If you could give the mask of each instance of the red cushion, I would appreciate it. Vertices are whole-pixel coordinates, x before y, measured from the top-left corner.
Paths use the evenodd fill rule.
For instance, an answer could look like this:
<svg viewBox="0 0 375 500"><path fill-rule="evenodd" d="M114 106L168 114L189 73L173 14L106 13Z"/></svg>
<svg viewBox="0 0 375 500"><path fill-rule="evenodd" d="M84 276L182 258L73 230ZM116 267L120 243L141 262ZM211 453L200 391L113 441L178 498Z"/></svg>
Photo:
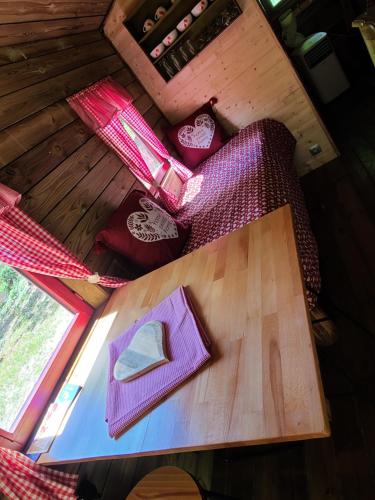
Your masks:
<svg viewBox="0 0 375 500"><path fill-rule="evenodd" d="M96 239L97 243L113 250L127 257L147 271L157 268L177 258L180 254L188 237L190 228L178 222L147 195L141 191L135 190L128 196L124 202L112 215L108 221L106 227L97 234Z"/></svg>
<svg viewBox="0 0 375 500"><path fill-rule="evenodd" d="M168 138L173 144L180 155L184 163L190 168L194 168L222 147L227 142L227 134L217 120L210 104L207 103L187 118L166 130Z"/></svg>

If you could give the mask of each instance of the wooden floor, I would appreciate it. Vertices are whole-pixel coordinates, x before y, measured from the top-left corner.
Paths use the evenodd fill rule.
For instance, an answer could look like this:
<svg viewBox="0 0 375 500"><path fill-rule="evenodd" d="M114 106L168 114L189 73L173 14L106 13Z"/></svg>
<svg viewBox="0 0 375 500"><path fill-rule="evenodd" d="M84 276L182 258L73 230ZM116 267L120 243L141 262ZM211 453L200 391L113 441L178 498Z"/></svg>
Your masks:
<svg viewBox="0 0 375 500"><path fill-rule="evenodd" d="M319 243L323 281L323 299L338 325L340 339L333 347L318 349L326 395L332 407L332 438L270 448L262 447L203 453L192 453L151 458L101 462L64 467L76 471L96 484L103 500L124 499L133 485L149 471L163 464L177 464L193 474L205 488L232 495L242 500L373 500L375 496L375 302L374 294L375 270L375 99L375 88L370 86L367 91L349 92L326 109L326 121L342 152L340 159L306 176L302 182L315 233Z"/></svg>

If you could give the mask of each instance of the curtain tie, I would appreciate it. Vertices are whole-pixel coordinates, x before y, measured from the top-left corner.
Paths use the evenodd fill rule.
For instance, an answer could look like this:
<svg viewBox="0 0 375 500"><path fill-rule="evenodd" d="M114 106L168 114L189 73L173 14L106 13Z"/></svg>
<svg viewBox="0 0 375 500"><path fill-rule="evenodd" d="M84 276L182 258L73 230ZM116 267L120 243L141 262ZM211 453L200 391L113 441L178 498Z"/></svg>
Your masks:
<svg viewBox="0 0 375 500"><path fill-rule="evenodd" d="M95 273L89 276L88 275L87 281L91 284L98 284L100 281L100 277L98 273L96 271Z"/></svg>

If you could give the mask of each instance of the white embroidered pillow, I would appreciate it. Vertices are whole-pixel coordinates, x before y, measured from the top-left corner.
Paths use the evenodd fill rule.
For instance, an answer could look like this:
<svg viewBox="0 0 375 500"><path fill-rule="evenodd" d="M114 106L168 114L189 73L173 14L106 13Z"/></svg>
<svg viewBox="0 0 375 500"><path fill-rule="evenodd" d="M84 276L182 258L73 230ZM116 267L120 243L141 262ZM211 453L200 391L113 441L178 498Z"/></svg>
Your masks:
<svg viewBox="0 0 375 500"><path fill-rule="evenodd" d="M190 125L186 125L180 128L178 132L178 141L184 146L189 148L202 149L208 149L210 148L215 131L215 122L207 113L198 115L195 119L194 126Z"/></svg>
<svg viewBox="0 0 375 500"><path fill-rule="evenodd" d="M181 156L183 162L186 166L194 169L205 160L219 150L226 143L227 135L223 128L217 120L210 104L206 104L185 119L166 130L168 138Z"/></svg>
<svg viewBox="0 0 375 500"><path fill-rule="evenodd" d="M139 205L145 210L131 213L127 219L127 226L132 235L139 240L143 242L150 243L166 239L178 238L178 233L177 226L174 220L170 215L151 200L145 197L139 199Z"/></svg>

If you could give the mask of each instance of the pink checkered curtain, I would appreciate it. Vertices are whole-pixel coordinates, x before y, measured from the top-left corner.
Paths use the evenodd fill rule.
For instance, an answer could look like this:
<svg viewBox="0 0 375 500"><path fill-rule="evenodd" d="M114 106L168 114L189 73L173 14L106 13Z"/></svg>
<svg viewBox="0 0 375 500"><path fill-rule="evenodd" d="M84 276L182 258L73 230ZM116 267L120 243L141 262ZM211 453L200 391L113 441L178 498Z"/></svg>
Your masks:
<svg viewBox="0 0 375 500"><path fill-rule="evenodd" d="M65 246L17 207L21 197L20 195L6 186L0 183L0 261L13 267L35 273L61 278L86 280L92 283L100 284L107 287L114 288L123 286L127 281L116 277L100 276L92 271L75 257Z"/></svg>
<svg viewBox="0 0 375 500"><path fill-rule="evenodd" d="M133 104L131 96L116 82L109 77L66 99L80 117L108 146L112 148L128 167L132 173L146 185L150 185L156 189L165 207L172 213L177 211L179 207L179 199L170 191L156 182L149 167L144 160L136 144L126 131L122 122L123 121L135 131L153 152L170 165L184 183L193 175L188 168L172 157Z"/></svg>
<svg viewBox="0 0 375 500"><path fill-rule="evenodd" d="M78 479L78 475L74 474L70 474L51 469L35 463L27 457L19 452L3 448L0 448L0 493L4 494L7 499L14 500L49 500L53 499L58 500L73 500L77 499L76 491Z"/></svg>

